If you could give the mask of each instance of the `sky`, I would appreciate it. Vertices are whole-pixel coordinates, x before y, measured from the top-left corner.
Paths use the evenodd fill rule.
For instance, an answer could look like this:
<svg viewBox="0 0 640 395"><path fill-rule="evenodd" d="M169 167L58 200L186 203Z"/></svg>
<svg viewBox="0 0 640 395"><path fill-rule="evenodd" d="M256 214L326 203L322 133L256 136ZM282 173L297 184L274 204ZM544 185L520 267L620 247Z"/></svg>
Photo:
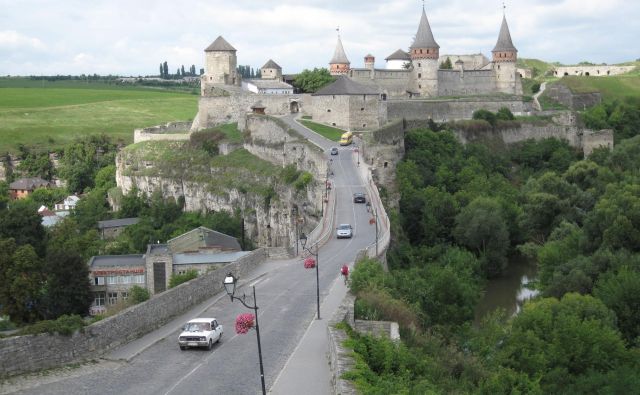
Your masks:
<svg viewBox="0 0 640 395"><path fill-rule="evenodd" d="M259 68L271 58L288 74L316 67L327 67L336 45L338 25L345 50L352 67L363 67L363 56L371 52L376 58L376 67L385 68L384 58L398 49L408 49L417 30L423 1L411 0L320 0L231 1L209 0L0 0L0 75L108 74L137 76L159 74L159 63L167 61L172 74L181 65L203 67L204 49L220 35L237 49L238 64ZM612 64L640 59L640 0L506 0L506 15L513 41L520 57L574 64L583 61ZM425 7L434 36L440 47L440 55L481 53L490 56L497 39L503 14L503 0L427 0Z"/></svg>

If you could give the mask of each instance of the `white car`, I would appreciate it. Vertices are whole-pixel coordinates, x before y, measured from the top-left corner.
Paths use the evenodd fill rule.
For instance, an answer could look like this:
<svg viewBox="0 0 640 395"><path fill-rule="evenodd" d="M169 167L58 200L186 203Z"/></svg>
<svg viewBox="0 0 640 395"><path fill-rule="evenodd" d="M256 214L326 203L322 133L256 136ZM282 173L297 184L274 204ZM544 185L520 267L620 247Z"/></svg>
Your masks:
<svg viewBox="0 0 640 395"><path fill-rule="evenodd" d="M181 350L184 350L189 347L205 347L209 350L213 348L213 343L219 342L223 334L223 327L217 323L216 318L197 318L190 321L184 325L183 330L179 336L178 342Z"/></svg>
<svg viewBox="0 0 640 395"><path fill-rule="evenodd" d="M338 239L343 238L351 238L352 236L352 228L350 224L340 224L337 228L337 232L336 234Z"/></svg>

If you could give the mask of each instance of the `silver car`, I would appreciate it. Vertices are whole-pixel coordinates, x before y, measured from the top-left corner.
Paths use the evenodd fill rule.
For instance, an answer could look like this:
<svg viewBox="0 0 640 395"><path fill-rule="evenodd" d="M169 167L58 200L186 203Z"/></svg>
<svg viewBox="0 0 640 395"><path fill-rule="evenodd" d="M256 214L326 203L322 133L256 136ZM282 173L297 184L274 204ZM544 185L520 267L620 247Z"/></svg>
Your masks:
<svg viewBox="0 0 640 395"><path fill-rule="evenodd" d="M337 228L337 237L338 239L343 238L351 238L353 234L352 230L352 226L349 224L340 224Z"/></svg>

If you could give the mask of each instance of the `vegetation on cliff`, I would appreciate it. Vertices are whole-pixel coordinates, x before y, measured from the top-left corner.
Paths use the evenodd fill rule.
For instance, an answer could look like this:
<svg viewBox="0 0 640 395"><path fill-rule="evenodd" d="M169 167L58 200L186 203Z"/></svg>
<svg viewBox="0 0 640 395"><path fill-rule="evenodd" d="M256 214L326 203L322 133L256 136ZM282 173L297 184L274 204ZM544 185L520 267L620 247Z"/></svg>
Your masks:
<svg viewBox="0 0 640 395"><path fill-rule="evenodd" d="M352 290L357 294L356 317L399 321L403 342L399 343L353 333L347 344L355 351L356 367L348 374L362 393L475 393L498 394L523 393L623 393L640 385L640 319L632 312L640 309L640 213L637 154L640 149L640 136L625 140L612 151L597 149L588 160L581 160L574 150L561 140L528 141L505 153L474 144L463 146L449 133L419 129L406 133L406 156L397 168L401 195L399 212L392 214L393 245L388 254L389 272L384 272L376 261L359 261L352 275ZM539 287L543 295L528 304L514 318L497 311L476 328L471 324L474 308L487 278L500 275L510 255L520 252L535 260L540 268Z"/></svg>

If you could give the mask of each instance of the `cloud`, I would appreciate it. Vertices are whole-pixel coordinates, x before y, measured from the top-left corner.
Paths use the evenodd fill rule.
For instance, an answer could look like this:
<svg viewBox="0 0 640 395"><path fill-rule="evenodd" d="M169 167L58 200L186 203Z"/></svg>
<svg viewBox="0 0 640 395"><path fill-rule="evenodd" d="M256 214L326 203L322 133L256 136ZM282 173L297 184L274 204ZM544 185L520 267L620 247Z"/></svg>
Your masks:
<svg viewBox="0 0 640 395"><path fill-rule="evenodd" d="M178 8L173 0L91 0L67 0L54 4L44 0L1 1L0 27L0 74L48 73L55 74L97 73L135 75L156 74L160 62L167 61L171 70L192 64L203 68L204 49L220 34L238 50L238 63L258 68L271 57L283 67L285 73L298 72L305 68L326 67L335 47L336 37L335 27L339 26L346 53L354 67L362 67L364 54L371 53L378 59L377 67L384 67L384 58L399 48L406 50L415 36L422 6L414 0L280 0L276 2L256 2L252 0L183 0ZM611 0L529 0L507 2L506 13L512 37L520 56L573 64L585 60L614 63L637 59L637 38L640 32L640 5L637 1ZM441 53L483 53L488 56L496 41L503 13L500 2L481 0L449 0L445 2L427 2L426 10L436 41L441 45Z"/></svg>

